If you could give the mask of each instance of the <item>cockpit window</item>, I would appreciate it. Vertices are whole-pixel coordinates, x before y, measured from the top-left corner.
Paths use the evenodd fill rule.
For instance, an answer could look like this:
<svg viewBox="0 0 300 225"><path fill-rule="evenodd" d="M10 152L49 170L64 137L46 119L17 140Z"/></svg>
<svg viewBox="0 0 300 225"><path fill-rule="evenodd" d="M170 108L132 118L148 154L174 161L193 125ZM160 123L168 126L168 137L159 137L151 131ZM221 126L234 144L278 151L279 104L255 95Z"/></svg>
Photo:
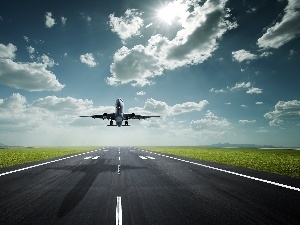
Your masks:
<svg viewBox="0 0 300 225"><path fill-rule="evenodd" d="M120 98L118 99L122 102L124 101Z"/></svg>

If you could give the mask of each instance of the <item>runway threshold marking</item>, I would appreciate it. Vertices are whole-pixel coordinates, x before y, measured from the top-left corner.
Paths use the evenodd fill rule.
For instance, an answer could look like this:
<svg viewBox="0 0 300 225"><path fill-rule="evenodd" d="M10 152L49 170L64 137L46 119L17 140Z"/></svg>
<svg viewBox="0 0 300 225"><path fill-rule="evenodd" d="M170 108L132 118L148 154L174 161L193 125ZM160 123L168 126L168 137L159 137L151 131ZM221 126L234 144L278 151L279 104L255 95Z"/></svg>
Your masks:
<svg viewBox="0 0 300 225"><path fill-rule="evenodd" d="M116 225L122 225L122 212L121 197L119 196L117 196L117 200L116 211Z"/></svg>
<svg viewBox="0 0 300 225"><path fill-rule="evenodd" d="M43 163L38 164L31 166L26 167L19 169L6 172L0 174L0 177L3 176L14 173L26 170L37 167L52 163L68 159L79 156L90 153L99 151L102 149L97 149L95 150L94 150L86 152L73 155L50 161Z"/></svg>
<svg viewBox="0 0 300 225"><path fill-rule="evenodd" d="M270 184L292 190L299 191L300 193L300 188L295 187L279 183L263 179L254 177L239 173L234 172L227 170L222 169L215 167L209 166L204 164L193 162L186 160L181 159L173 157L174 160L180 161L207 168L223 172L238 176L262 182ZM171 157L157 153L152 152L144 150L140 150L149 153L155 154L156 155L163 156L167 158L171 158Z"/></svg>

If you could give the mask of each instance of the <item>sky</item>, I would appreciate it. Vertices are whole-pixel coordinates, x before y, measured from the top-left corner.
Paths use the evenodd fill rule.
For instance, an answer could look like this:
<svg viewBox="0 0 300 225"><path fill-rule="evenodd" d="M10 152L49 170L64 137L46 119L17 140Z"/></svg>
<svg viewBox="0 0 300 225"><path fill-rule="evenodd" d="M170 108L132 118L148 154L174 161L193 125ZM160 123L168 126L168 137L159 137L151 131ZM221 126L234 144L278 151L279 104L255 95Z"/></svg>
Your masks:
<svg viewBox="0 0 300 225"><path fill-rule="evenodd" d="M87 1L45 0L11 0L0 2L0 143L8 145L33 146L94 145L104 146L109 145L207 145L219 143L249 144L283 146L300 146L300 2L296 0L170 0L112 0L108 1L92 0ZM80 118L79 115L90 115L114 112L114 105L117 98L124 99L124 112L146 115L158 115L162 117L145 120L129 120L130 127L107 127L110 121L88 118Z"/></svg>

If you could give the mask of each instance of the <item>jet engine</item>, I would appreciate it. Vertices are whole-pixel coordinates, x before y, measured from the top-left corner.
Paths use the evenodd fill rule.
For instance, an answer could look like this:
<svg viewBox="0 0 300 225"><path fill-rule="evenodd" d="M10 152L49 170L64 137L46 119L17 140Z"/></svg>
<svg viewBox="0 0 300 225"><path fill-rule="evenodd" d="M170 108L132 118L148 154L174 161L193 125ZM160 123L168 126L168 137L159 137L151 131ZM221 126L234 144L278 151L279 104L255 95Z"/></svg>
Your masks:
<svg viewBox="0 0 300 225"><path fill-rule="evenodd" d="M132 113L131 116L132 119L135 118L135 113Z"/></svg>
<svg viewBox="0 0 300 225"><path fill-rule="evenodd" d="M105 113L103 115L103 120L106 119L107 119L107 115L109 114Z"/></svg>

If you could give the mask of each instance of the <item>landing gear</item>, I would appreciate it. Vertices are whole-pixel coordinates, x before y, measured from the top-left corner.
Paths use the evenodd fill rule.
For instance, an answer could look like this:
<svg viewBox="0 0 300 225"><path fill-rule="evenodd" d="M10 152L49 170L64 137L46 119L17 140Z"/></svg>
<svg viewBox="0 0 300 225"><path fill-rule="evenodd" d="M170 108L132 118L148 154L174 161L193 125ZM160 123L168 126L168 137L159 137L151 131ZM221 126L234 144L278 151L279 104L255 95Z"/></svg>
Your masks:
<svg viewBox="0 0 300 225"><path fill-rule="evenodd" d="M113 126L113 120L110 121L110 126Z"/></svg>
<svg viewBox="0 0 300 225"><path fill-rule="evenodd" d="M125 126L128 126L129 125L127 119L125 122Z"/></svg>

